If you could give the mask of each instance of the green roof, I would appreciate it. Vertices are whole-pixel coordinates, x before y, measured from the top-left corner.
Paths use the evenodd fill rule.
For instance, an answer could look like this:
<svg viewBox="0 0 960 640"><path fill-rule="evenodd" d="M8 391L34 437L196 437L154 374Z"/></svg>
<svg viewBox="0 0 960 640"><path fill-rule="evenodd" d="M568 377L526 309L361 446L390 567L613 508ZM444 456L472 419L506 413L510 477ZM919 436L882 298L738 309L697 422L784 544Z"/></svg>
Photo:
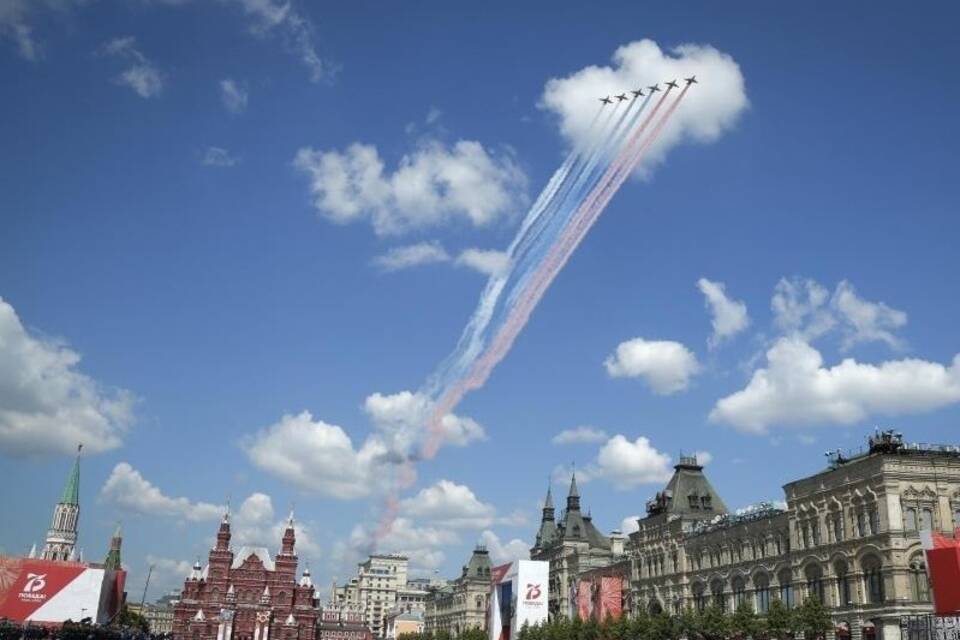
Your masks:
<svg viewBox="0 0 960 640"><path fill-rule="evenodd" d="M60 502L60 503L65 504L79 505L79 485L80 461L78 453L71 471L67 479Z"/></svg>

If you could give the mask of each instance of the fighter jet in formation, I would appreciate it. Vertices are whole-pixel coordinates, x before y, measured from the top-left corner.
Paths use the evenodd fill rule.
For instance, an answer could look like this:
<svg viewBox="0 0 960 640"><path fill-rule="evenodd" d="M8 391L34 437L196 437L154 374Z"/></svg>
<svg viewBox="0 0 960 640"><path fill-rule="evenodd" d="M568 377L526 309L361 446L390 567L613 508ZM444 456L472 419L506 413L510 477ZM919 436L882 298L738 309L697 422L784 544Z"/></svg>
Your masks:
<svg viewBox="0 0 960 640"><path fill-rule="evenodd" d="M625 93L621 93L621 94L614 96L621 102L627 100L628 98Z"/></svg>
<svg viewBox="0 0 960 640"><path fill-rule="evenodd" d="M697 83L696 77L695 75L688 78L685 78L685 82L686 82L688 86L692 84Z"/></svg>
<svg viewBox="0 0 960 640"><path fill-rule="evenodd" d="M629 99L628 93L632 93L634 100L645 95L641 87L631 91L604 97L598 99L605 105L612 104L614 99L621 102ZM678 80L675 79L664 83L669 90L679 88ZM658 83L653 85L647 86L651 95L656 92L662 91ZM695 75L684 79L687 87L698 82Z"/></svg>
<svg viewBox="0 0 960 640"><path fill-rule="evenodd" d="M599 100L605 105L611 104L612 102L611 98L608 96L609 97L600 98Z"/></svg>
<svg viewBox="0 0 960 640"><path fill-rule="evenodd" d="M648 89L652 92L650 93L656 92L661 90L657 84L654 85L648 87Z"/></svg>
<svg viewBox="0 0 960 640"><path fill-rule="evenodd" d="M677 84L676 80L674 80L666 82L666 86L667 86L674 89L678 88L678 84Z"/></svg>
<svg viewBox="0 0 960 640"><path fill-rule="evenodd" d="M644 96L642 89L638 89L636 90L632 90L632 92L635 98Z"/></svg>

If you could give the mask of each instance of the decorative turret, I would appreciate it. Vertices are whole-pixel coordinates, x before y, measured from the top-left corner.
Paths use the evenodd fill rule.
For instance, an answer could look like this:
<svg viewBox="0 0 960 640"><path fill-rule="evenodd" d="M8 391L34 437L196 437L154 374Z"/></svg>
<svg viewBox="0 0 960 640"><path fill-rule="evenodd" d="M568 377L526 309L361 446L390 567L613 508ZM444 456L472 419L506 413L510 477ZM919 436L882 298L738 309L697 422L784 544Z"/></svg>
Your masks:
<svg viewBox="0 0 960 640"><path fill-rule="evenodd" d="M187 580L194 581L198 581L202 579L202 568L199 559L197 559L194 564L191 572Z"/></svg>
<svg viewBox="0 0 960 640"><path fill-rule="evenodd" d="M110 548L104 562L104 568L111 570L121 570L121 556L122 532L119 522L111 539Z"/></svg>
<svg viewBox="0 0 960 640"><path fill-rule="evenodd" d="M217 535L217 540L215 549L218 551L228 551L231 537L230 524L230 517L229 504L224 513Z"/></svg>
<svg viewBox="0 0 960 640"><path fill-rule="evenodd" d="M79 512L79 467L82 444L77 447L77 455L73 466L65 484L61 498L54 511L52 523L47 535L46 542L42 555L43 559L64 561L72 559L75 555L75 547L77 539Z"/></svg>
<svg viewBox="0 0 960 640"><path fill-rule="evenodd" d="M291 511L289 515L286 528L282 540L282 545L280 555L293 556L295 553L294 549L295 545L295 524L293 511Z"/></svg>
<svg viewBox="0 0 960 640"><path fill-rule="evenodd" d="M567 498L567 512L578 511L580 510L580 497L577 485L575 471L572 473L570 486Z"/></svg>
<svg viewBox="0 0 960 640"><path fill-rule="evenodd" d="M557 538L557 529L555 521L555 512L552 495L552 490L548 483L548 488L544 502L542 513L541 525L537 534L534 549L541 549L551 544Z"/></svg>
<svg viewBox="0 0 960 640"><path fill-rule="evenodd" d="M260 599L260 604L269 604L271 599L269 585L265 587Z"/></svg>
<svg viewBox="0 0 960 640"><path fill-rule="evenodd" d="M302 587L313 587L309 566L308 564L305 568L300 580L299 585Z"/></svg>

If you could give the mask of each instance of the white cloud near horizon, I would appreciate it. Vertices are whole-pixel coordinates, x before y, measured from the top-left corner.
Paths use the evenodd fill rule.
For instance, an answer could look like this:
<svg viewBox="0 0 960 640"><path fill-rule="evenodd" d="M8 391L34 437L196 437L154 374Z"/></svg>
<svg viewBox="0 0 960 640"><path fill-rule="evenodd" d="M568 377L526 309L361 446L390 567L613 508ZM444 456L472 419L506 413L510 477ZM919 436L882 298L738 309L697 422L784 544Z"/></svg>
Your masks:
<svg viewBox="0 0 960 640"><path fill-rule="evenodd" d="M639 436L632 440L621 434L616 434L606 440L598 450L595 459L585 466L576 468L577 482L583 484L599 479L606 480L618 491L627 491L643 484L656 484L666 482L672 474L672 462L670 456L657 450L646 436ZM572 471L569 467L558 466L553 469L552 481L565 484L569 483ZM709 455L705 451L700 454Z"/></svg>
<svg viewBox="0 0 960 640"><path fill-rule="evenodd" d="M639 166L642 173L663 161L670 148L686 140L702 143L713 142L733 127L749 105L743 76L737 63L728 55L709 45L684 44L665 52L652 40L644 39L626 44L616 49L610 66L590 65L565 77L551 79L546 83L539 107L558 116L561 134L573 145L585 146L599 133L591 127L597 108L597 98L696 74L700 83L693 86Z"/></svg>
<svg viewBox="0 0 960 640"><path fill-rule="evenodd" d="M706 278L701 277L696 284L705 297L705 305L710 310L713 333L708 339L708 347L715 348L725 340L729 339L746 329L750 325L750 320L745 302L731 299L727 296L724 283L712 281Z"/></svg>
<svg viewBox="0 0 960 640"><path fill-rule="evenodd" d="M437 140L425 140L411 153L403 155L394 171L387 171L376 146L354 143L342 152L334 150L324 151L308 147L299 149L293 162L295 168L307 176L315 207L321 216L337 224L368 221L377 235L397 235L409 230L436 227L459 221L478 227L487 226L498 220L518 213L525 201L526 177L509 152L491 153L478 142L461 140L448 147Z"/></svg>
<svg viewBox="0 0 960 640"><path fill-rule="evenodd" d="M381 436L390 444L391 451L407 455L419 444L426 433L428 419L433 408L433 402L424 395L404 390L393 394L374 393L367 397L364 404L364 409ZM474 419L453 414L448 414L441 419L441 427L444 445L463 447L473 442L486 439L485 429Z"/></svg>
<svg viewBox="0 0 960 640"><path fill-rule="evenodd" d="M79 370L80 355L68 347L64 342L31 334L24 326L13 307L0 296L0 452L10 456L73 455L78 444L83 444L85 453L97 454L119 447L133 420L134 396L126 390L107 388Z"/></svg>
<svg viewBox="0 0 960 640"><path fill-rule="evenodd" d="M741 431L762 434L774 427L802 427L833 424L844 425L853 424L874 416L893 416L927 412L960 402L960 353L948 365L911 358L867 364L848 357L832 367L826 367L821 353L798 335L780 338L767 352L765 365L757 369L743 389L718 400L709 415L710 421L728 424Z"/></svg>
<svg viewBox="0 0 960 640"><path fill-rule="evenodd" d="M392 272L411 268L419 266L444 262L449 262L451 258L445 249L437 242L424 241L419 243L391 248L385 253L375 257L371 262L384 272Z"/></svg>
<svg viewBox="0 0 960 640"><path fill-rule="evenodd" d="M443 479L430 486L422 489L414 496L401 501L399 507L400 513L412 518L424 520L436 526L454 529L477 529L489 527L496 522L496 510L493 505L481 502L469 487Z"/></svg>
<svg viewBox="0 0 960 640"><path fill-rule="evenodd" d="M484 250L476 248L467 248L461 252L456 261L457 265L464 266L486 275L490 276L499 274L506 270L509 265L509 258L506 252L497 250Z"/></svg>
<svg viewBox="0 0 960 640"><path fill-rule="evenodd" d="M160 489L147 480L127 462L121 462L116 465L100 491L100 499L130 511L151 516L176 517L192 522L215 521L221 517L225 510L225 506L203 502L194 502L185 497L173 497L165 495Z"/></svg>
<svg viewBox="0 0 960 640"><path fill-rule="evenodd" d="M491 561L495 565L503 564L517 560L525 560L529 559L529 550L532 545L516 537L505 542L493 531L488 529L482 532L480 536L480 540L486 547L489 553Z"/></svg>
<svg viewBox="0 0 960 640"><path fill-rule="evenodd" d="M608 437L607 433L600 429L589 426L580 426L573 428L564 430L555 435L551 440L552 444L557 445L598 443L606 441Z"/></svg>
<svg viewBox="0 0 960 640"><path fill-rule="evenodd" d="M611 378L638 377L643 379L655 394L662 395L670 395L687 389L691 378L700 372L701 368L694 353L682 344L674 341L654 341L637 337L619 344L614 353L604 361L604 367Z"/></svg>

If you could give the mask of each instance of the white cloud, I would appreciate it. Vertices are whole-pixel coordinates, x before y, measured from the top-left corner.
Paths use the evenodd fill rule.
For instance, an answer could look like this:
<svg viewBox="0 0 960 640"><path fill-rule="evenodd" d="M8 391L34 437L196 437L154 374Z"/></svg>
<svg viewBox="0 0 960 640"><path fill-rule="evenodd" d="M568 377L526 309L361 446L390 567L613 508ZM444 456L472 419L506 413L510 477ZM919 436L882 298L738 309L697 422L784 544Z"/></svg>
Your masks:
<svg viewBox="0 0 960 640"><path fill-rule="evenodd" d="M146 479L126 461L117 464L101 489L100 494L101 499L133 512L154 516L176 517L195 522L216 520L222 516L225 510L224 506L203 502L193 502L184 497L171 497L163 494L161 490Z"/></svg>
<svg viewBox="0 0 960 640"><path fill-rule="evenodd" d="M608 437L607 433L603 430L588 426L579 426L574 428L563 430L552 438L551 442L555 445L577 444L596 443L605 441Z"/></svg>
<svg viewBox="0 0 960 640"><path fill-rule="evenodd" d="M898 349L904 346L903 342L894 332L905 326L908 320L907 313L888 306L882 302L870 302L858 296L852 284L845 280L838 283L832 295L827 288L810 279L792 278L782 278L776 286L771 302L775 323L785 335L810 342L834 330L838 330L842 335L842 348L848 349L860 343L878 341Z"/></svg>
<svg viewBox="0 0 960 640"><path fill-rule="evenodd" d="M255 466L309 492L344 499L365 497L377 488L379 461L388 451L383 443L373 438L368 439L359 449L355 449L349 436L341 427L313 419L309 411L305 411L297 415L284 415L280 421L260 431L244 443L244 450Z"/></svg>
<svg viewBox="0 0 960 640"><path fill-rule="evenodd" d="M406 269L412 267L450 261L450 256L438 242L421 242L416 244L392 248L385 253L374 258L372 263L383 271L390 272Z"/></svg>
<svg viewBox="0 0 960 640"><path fill-rule="evenodd" d="M427 422L433 407L432 401L424 395L407 391L402 391L397 393L385 395L378 392L370 395L365 400L364 409L386 442L390 443L390 450L404 454L409 453L425 434ZM441 421L444 444L461 447L486 438L485 431L481 425L471 418L448 414Z"/></svg>
<svg viewBox="0 0 960 640"><path fill-rule="evenodd" d="M641 484L666 482L671 476L671 464L670 456L657 451L646 437L641 436L632 442L619 433L602 446L597 457L596 464L600 475L612 483L615 488L622 490L630 489Z"/></svg>
<svg viewBox="0 0 960 640"><path fill-rule="evenodd" d="M32 28L28 21L29 7L26 0L0 0L0 38L6 38L12 40L15 45L20 56L28 60L37 60L39 53L38 47L33 37Z"/></svg>
<svg viewBox="0 0 960 640"><path fill-rule="evenodd" d="M713 333L708 340L709 347L714 348L724 340L730 338L747 328L750 322L745 302L733 300L726 295L724 283L711 281L705 278L700 278L696 284L705 297L705 303L712 316Z"/></svg>
<svg viewBox="0 0 960 640"><path fill-rule="evenodd" d="M398 517L392 521L388 530L380 532L379 537L361 525L355 526L346 545L351 556L362 556L371 553L376 549L388 553L400 553L408 556L412 568L422 570L438 569L445 561L445 553L439 548L460 543L460 538L453 530L430 526L418 526L407 517Z"/></svg>
<svg viewBox="0 0 960 640"><path fill-rule="evenodd" d="M269 495L257 492L247 497L231 519L232 542L240 545L263 546L272 547L279 544L287 527L287 515L277 518L274 511L272 500ZM311 527L305 523L295 521L296 548L299 555L315 558L320 555L320 548L313 538Z"/></svg>
<svg viewBox="0 0 960 640"><path fill-rule="evenodd" d="M475 248L469 248L462 251L456 260L456 264L467 267L486 275L495 275L503 272L509 265L509 258L506 252L495 250L483 250Z"/></svg>
<svg viewBox="0 0 960 640"><path fill-rule="evenodd" d="M241 113L246 110L248 103L249 93L245 85L229 78L220 81L221 99L226 109L232 113L237 114Z"/></svg>
<svg viewBox="0 0 960 640"><path fill-rule="evenodd" d="M227 150L220 147L210 146L205 150L202 161L202 164L206 166L225 167L230 167L234 166L239 162L239 158L235 157Z"/></svg>
<svg viewBox="0 0 960 640"><path fill-rule="evenodd" d="M530 544L518 538L511 539L507 542L503 542L496 533L488 529L482 532L480 537L481 541L486 547L490 555L491 560L494 565L503 564L517 560L525 560L529 559L529 554Z"/></svg>
<svg viewBox="0 0 960 640"><path fill-rule="evenodd" d="M564 78L552 78L546 84L539 106L559 116L561 133L575 145L584 145L597 133L591 126L600 97L674 79L697 75L700 83L693 85L684 100L649 151L640 167L648 169L662 160L672 147L687 139L703 143L712 142L734 126L740 115L748 106L743 76L736 62L729 56L710 46L686 44L665 53L651 40L645 39L621 46L613 53L613 66L588 66Z"/></svg>
<svg viewBox="0 0 960 640"><path fill-rule="evenodd" d="M636 515L624 517L620 526L620 531L627 535L639 531L638 519L642 516Z"/></svg>
<svg viewBox="0 0 960 640"><path fill-rule="evenodd" d="M273 33L279 33L288 49L295 54L308 69L311 81L315 82L333 77L338 70L337 66L319 56L314 40L314 29L310 21L295 9L290 2L277 3L272 0L234 0L253 21L251 30L255 35L264 36Z"/></svg>
<svg viewBox="0 0 960 640"><path fill-rule="evenodd" d="M133 397L128 391L107 389L77 369L81 356L61 342L31 335L22 324L13 307L0 297L0 451L13 456L74 453L78 443L83 443L86 452L99 453L119 447L126 431L133 419Z"/></svg>
<svg viewBox="0 0 960 640"><path fill-rule="evenodd" d="M713 460L713 456L710 452L703 450L694 451L694 455L698 462L702 466L706 466L710 464Z"/></svg>
<svg viewBox="0 0 960 640"><path fill-rule="evenodd" d="M461 140L449 148L437 141L425 141L413 152L402 157L395 171L387 173L376 147L357 143L348 147L345 152L316 150L310 147L300 148L294 160L294 167L308 176L315 206L321 215L336 223L344 224L359 221L369 221L378 235L398 234L411 229L438 226L456 220L463 220L481 227L516 212L523 201L526 178L509 154L491 154L478 142Z"/></svg>
<svg viewBox="0 0 960 640"><path fill-rule="evenodd" d="M132 65L115 78L116 83L130 88L141 97L148 98L159 95L164 87L163 78L158 68L136 47L136 40L134 36L117 37L105 43L100 49L101 54L126 60Z"/></svg>
<svg viewBox="0 0 960 640"><path fill-rule="evenodd" d="M853 424L874 415L890 416L931 411L960 401L960 353L949 366L917 359L890 360L877 365L860 363L850 357L829 368L825 368L821 353L798 336L781 338L768 350L766 367L756 370L745 388L718 401L710 414L711 421L727 423L742 431L764 433L771 427L829 424Z"/></svg>
<svg viewBox="0 0 960 640"><path fill-rule="evenodd" d="M408 516L425 520L437 526L448 528L483 528L492 525L496 518L496 509L491 505L480 501L469 487L446 480L441 480L431 486L425 488L412 497L400 501L400 512Z"/></svg>
<svg viewBox="0 0 960 640"><path fill-rule="evenodd" d="M655 393L663 395L671 394L687 389L690 379L700 371L700 366L694 353L677 341L649 341L639 337L620 343L615 352L605 360L604 365L610 377L642 377Z"/></svg>

